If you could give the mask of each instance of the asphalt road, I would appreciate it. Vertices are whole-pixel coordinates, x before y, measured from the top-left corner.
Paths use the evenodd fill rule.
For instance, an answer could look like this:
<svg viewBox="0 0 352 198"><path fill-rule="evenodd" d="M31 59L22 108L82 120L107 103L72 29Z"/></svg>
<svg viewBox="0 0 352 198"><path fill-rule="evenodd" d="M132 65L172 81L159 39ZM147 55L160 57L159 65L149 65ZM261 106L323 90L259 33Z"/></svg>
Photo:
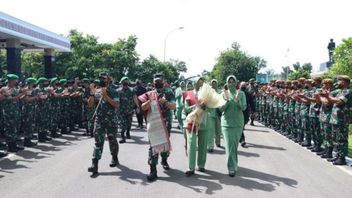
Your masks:
<svg viewBox="0 0 352 198"><path fill-rule="evenodd" d="M171 138L173 150L169 160L171 170L165 171L158 164L158 181L151 183L147 182L146 177L149 171L147 163L148 143L146 130L133 129L131 134L133 138L120 146L119 158L121 165L116 168L109 168L110 156L107 140L104 149L103 157L99 164L99 176L92 179L86 169L90 166L94 141L90 138L79 135L83 132L78 132L58 138L48 143L40 144L34 148L28 148L16 154L12 154L5 158L0 159L0 197L6 198L59 197L166 197L278 197L350 197L352 193L352 166L336 167L277 133L256 123L255 127L247 126L245 133L249 148L239 148L239 171L233 179L227 175L225 152L223 148L216 148L214 153L208 155L205 173L196 172L196 175L189 178L183 175L187 168L187 159L185 155L183 144L183 135L174 128Z"/></svg>

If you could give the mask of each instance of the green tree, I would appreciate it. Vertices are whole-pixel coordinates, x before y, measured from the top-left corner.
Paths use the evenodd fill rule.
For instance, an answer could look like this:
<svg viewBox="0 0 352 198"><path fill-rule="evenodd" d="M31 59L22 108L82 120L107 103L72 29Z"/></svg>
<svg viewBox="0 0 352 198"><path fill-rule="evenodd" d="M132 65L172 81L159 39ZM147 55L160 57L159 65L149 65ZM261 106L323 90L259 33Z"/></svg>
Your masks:
<svg viewBox="0 0 352 198"><path fill-rule="evenodd" d="M342 74L347 75L352 78L352 37L345 39L343 39L343 43L336 47L334 51L334 55L333 56L334 62L333 66L329 69L328 74L329 72L329 76L333 76L340 75Z"/></svg>
<svg viewBox="0 0 352 198"><path fill-rule="evenodd" d="M34 77L37 78L43 76L44 76L44 54L41 52L31 53L27 52L29 53L22 53L21 58L22 63L21 64L22 74L24 78L30 77Z"/></svg>
<svg viewBox="0 0 352 198"><path fill-rule="evenodd" d="M183 72L186 73L187 71L187 67L185 62L183 61L170 59L172 60L170 62L172 63L173 67L175 67L177 72L179 73Z"/></svg>
<svg viewBox="0 0 352 198"><path fill-rule="evenodd" d="M282 70L281 74L281 79L283 79L287 80L289 75L293 72L290 67L291 66L286 66L282 67L283 72Z"/></svg>
<svg viewBox="0 0 352 198"><path fill-rule="evenodd" d="M1 78L5 75L5 71L7 66L6 54L0 50L0 78Z"/></svg>
<svg viewBox="0 0 352 198"><path fill-rule="evenodd" d="M251 56L246 53L241 51L239 43L234 42L230 48L222 52L218 58L217 57L216 63L211 73L211 77L217 79L220 84L224 84L227 76L232 74L236 76L239 81L247 81L251 78L255 78L258 71L262 68L266 67L266 61L259 57Z"/></svg>
<svg viewBox="0 0 352 198"><path fill-rule="evenodd" d="M299 62L298 62L294 64L293 65L294 71L288 76L289 80L296 80L303 77L304 78L309 79L311 73L312 67L311 63L305 63L301 66Z"/></svg>

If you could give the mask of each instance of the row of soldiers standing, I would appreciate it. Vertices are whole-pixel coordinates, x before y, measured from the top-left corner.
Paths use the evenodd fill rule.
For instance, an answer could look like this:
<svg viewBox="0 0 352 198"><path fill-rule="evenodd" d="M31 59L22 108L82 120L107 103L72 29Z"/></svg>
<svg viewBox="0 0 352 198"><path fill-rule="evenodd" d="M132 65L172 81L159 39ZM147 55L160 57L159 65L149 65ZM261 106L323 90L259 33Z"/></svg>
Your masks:
<svg viewBox="0 0 352 198"><path fill-rule="evenodd" d="M85 102L89 84L89 79L83 79L82 84L78 86L78 80L72 80L60 79L55 78L49 79L42 77L38 79L32 78L27 78L23 84L19 84L19 77L14 74L7 74L7 82L1 81L0 92L0 130L1 136L5 138L6 144L0 142L9 152L16 152L25 149L18 142L23 132L24 134L24 140L23 145L27 147L32 147L38 144L31 140L36 136L33 134L37 133L38 142L44 142L68 133L75 130L76 124L81 128L86 128L87 132L92 135L93 127L92 122L86 122L94 110L88 108Z"/></svg>
<svg viewBox="0 0 352 198"><path fill-rule="evenodd" d="M312 151L336 165L346 165L346 157L348 150L348 128L352 120L352 92L350 88L350 79L347 75L342 75L337 78L338 82L334 84L333 79L323 79L319 77L308 79L302 78L292 81L274 81L261 87L257 95L257 106L259 115L258 119L266 125L273 128L302 146L307 147ZM334 147L336 151L335 158L333 154Z"/></svg>

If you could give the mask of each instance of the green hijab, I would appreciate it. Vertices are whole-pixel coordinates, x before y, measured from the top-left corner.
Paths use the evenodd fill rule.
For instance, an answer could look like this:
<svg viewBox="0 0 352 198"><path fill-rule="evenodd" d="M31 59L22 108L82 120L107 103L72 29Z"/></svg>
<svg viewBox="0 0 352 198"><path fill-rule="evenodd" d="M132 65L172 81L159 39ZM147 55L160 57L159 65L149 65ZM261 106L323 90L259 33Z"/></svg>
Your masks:
<svg viewBox="0 0 352 198"><path fill-rule="evenodd" d="M231 76L228 76L226 80L226 84L230 93L232 94L230 95L234 95L232 96L236 95L237 90L236 87L237 82L238 84L237 78L233 75L229 75ZM235 83L235 85L229 84L229 81L231 78L234 79Z"/></svg>

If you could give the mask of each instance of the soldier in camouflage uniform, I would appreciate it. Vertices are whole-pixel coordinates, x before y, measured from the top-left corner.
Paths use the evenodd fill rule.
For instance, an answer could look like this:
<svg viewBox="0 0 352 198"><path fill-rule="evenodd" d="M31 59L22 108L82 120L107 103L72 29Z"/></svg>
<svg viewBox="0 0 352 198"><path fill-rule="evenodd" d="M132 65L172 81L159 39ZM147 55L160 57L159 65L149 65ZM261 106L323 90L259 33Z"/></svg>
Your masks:
<svg viewBox="0 0 352 198"><path fill-rule="evenodd" d="M48 98L50 105L49 116L50 114L50 133L51 137L56 138L61 136L58 132L59 114L60 110L60 106L59 101L60 93L58 89L57 83L59 82L57 78L55 77L56 78L52 78L50 82L50 87L48 88L49 94L50 92L50 97Z"/></svg>
<svg viewBox="0 0 352 198"><path fill-rule="evenodd" d="M119 149L117 139L117 133L115 115L115 109L119 107L119 99L117 91L112 86L112 81L107 73L102 73L99 78L100 80L100 89L95 88L93 84L90 85L90 91L91 89L90 97L88 103L91 108L94 104L98 105L96 111L94 130L95 130L95 145L93 153L92 166L87 170L93 173L93 175L98 173L98 162L101 158L103 150L105 138L105 134L107 134L110 150L112 156L112 160L109 167L114 167L119 164L118 159L118 151Z"/></svg>
<svg viewBox="0 0 352 198"><path fill-rule="evenodd" d="M311 125L309 117L309 112L310 102L309 98L313 97L312 80L309 79L305 81L305 85L303 93L299 94L298 97L301 102L300 112L301 122L301 126L302 134L305 140L301 145L304 147L309 147L311 146L312 136L312 132Z"/></svg>
<svg viewBox="0 0 352 198"><path fill-rule="evenodd" d="M121 139L118 143L125 143L127 139L125 138L130 139L130 131L132 123L132 118L134 111L134 106L136 106L138 110L139 109L139 105L136 94L135 93L133 89L129 87L129 80L127 76L121 78L120 83L123 85L117 91L119 96L120 102L119 114L121 125Z"/></svg>
<svg viewBox="0 0 352 198"><path fill-rule="evenodd" d="M34 92L36 80L35 78L27 78L26 81L25 95L24 102L24 108L23 115L24 113L23 119L24 117L23 123L25 131L25 133L24 146L28 147L32 147L36 145L36 143L32 142L31 139L33 138L33 134L35 130L34 123L35 125L35 121L36 109L36 103L37 97Z"/></svg>
<svg viewBox="0 0 352 198"><path fill-rule="evenodd" d="M50 141L51 139L48 135L47 137L50 124L50 117L49 115L50 103L48 99L50 93L49 93L48 89L49 81L44 77L42 77L37 80L38 86L34 91L36 95L38 95L37 115L36 120L38 136L38 141L41 142Z"/></svg>
<svg viewBox="0 0 352 198"><path fill-rule="evenodd" d="M82 78L83 93L82 97L83 105L83 113L82 111L83 117L83 123L85 130L86 128L86 133L85 135L93 137L93 127L89 126L90 115L91 116L93 116L91 112L95 110L94 109L90 107L88 107L88 101L90 93L89 84L89 80L88 78L84 78L83 80Z"/></svg>
<svg viewBox="0 0 352 198"><path fill-rule="evenodd" d="M60 79L57 85L57 90L56 88L55 92L58 96L58 107L59 105L58 127L61 131L61 134L66 134L68 133L67 126L68 126L67 119L67 113L66 108L68 108L67 101L67 100L69 93L66 87L67 79Z"/></svg>
<svg viewBox="0 0 352 198"><path fill-rule="evenodd" d="M325 149L321 152L317 154L323 157L321 158L326 158L328 159L332 158L333 144L333 140L331 127L330 120L332 107L333 105L332 104L328 102L327 98L326 98L331 91L333 84L333 80L331 79L325 79L322 81L323 87L322 85L322 90L319 94L319 99L321 103L320 113L319 116L321 125L321 129L323 130L325 146L324 147Z"/></svg>
<svg viewBox="0 0 352 198"><path fill-rule="evenodd" d="M1 92L4 97L5 95L3 111L4 111L4 127L7 145L8 145L8 151L11 152L16 152L20 150L23 150L24 148L18 145L17 145L16 141L17 139L20 120L20 111L18 103L19 101L24 95L23 93L20 93L20 90L17 85L19 77L17 75L13 74L8 74L7 77L8 81L8 85L2 88L0 92Z"/></svg>
<svg viewBox="0 0 352 198"><path fill-rule="evenodd" d="M332 130L334 135L333 140L334 146L336 147L337 155L336 157L330 160L335 165L346 165L345 157L348 152L348 128L351 121L350 112L352 105L352 92L349 88L350 83L350 79L347 75L342 75L338 77L338 89L333 93L329 95L324 95L328 102L333 104L330 121L329 122L332 126Z"/></svg>
<svg viewBox="0 0 352 198"><path fill-rule="evenodd" d="M321 83L322 79L319 77L314 77L312 85L313 85L312 94L313 92L313 97L309 98L309 97L306 98L310 100L309 115L311 126L312 133L312 137L314 144L313 146L309 147L308 148L312 150L314 152L321 152L322 150L321 146L323 142L322 132L320 127L319 116L320 103L318 98L316 98L317 96L321 91Z"/></svg>
<svg viewBox="0 0 352 198"><path fill-rule="evenodd" d="M1 91L0 92L0 137L5 137L4 130L4 121L3 108L3 104L5 97L1 92ZM5 145L4 143L0 141L0 150L4 150L7 149L6 143ZM0 151L0 158L6 156L7 154L8 153L4 151ZM3 86L4 86L3 80L0 77L0 90L1 90Z"/></svg>

